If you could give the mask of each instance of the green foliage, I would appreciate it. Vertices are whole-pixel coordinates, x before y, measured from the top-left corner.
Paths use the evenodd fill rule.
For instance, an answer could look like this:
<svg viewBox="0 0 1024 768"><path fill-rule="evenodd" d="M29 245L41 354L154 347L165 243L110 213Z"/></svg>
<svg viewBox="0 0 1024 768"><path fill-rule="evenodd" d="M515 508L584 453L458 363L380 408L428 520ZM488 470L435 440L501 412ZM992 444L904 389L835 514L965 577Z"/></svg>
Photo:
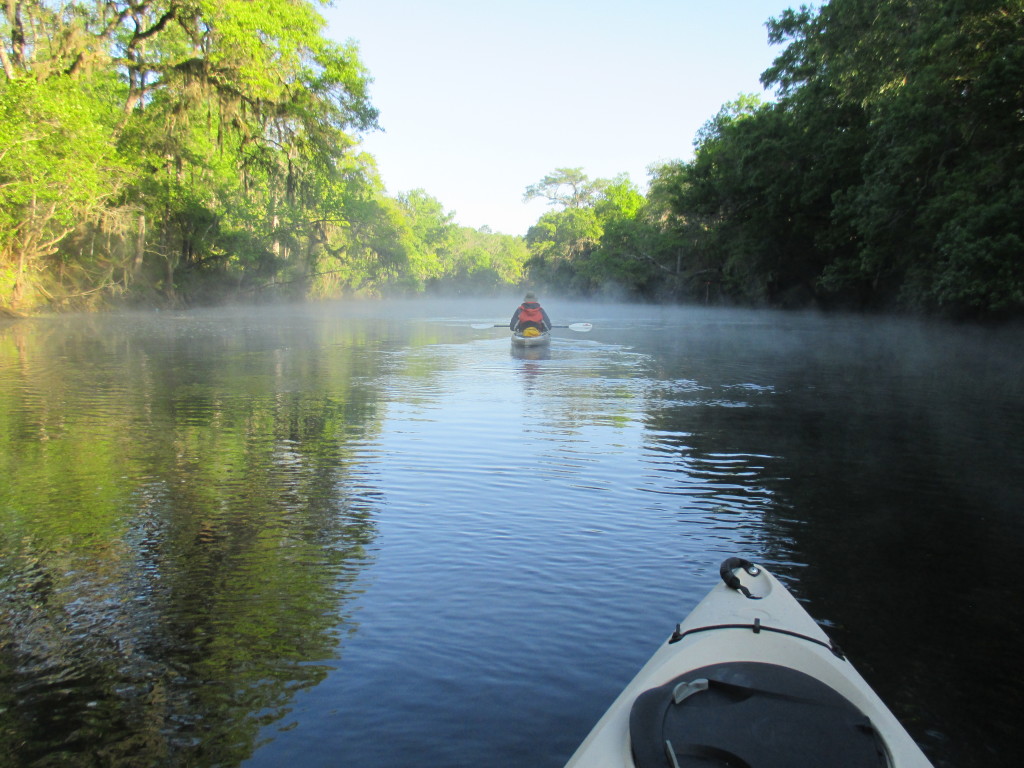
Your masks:
<svg viewBox="0 0 1024 768"><path fill-rule="evenodd" d="M230 295L292 297L418 291L456 275L457 229L437 203L419 190L396 199L387 197L371 157L358 153L359 134L376 128L377 112L368 98L370 79L353 44L338 44L323 37L325 23L312 4L303 0L167 0L143 4L114 0L104 4L25 2L0 8L3 52L0 85L0 271L10 278L0 288L0 304L27 309L40 304L82 306L98 300L185 303L220 301ZM520 251L518 264L494 270L499 279L517 281L525 257ZM498 241L484 250L497 252L506 247Z"/></svg>
<svg viewBox="0 0 1024 768"><path fill-rule="evenodd" d="M603 228L594 208L569 207L562 211L546 213L527 233L526 242L530 252L530 259L527 265L532 282L545 285L556 290L570 292L585 292L590 285L584 269L588 258L596 248L603 233Z"/></svg>
<svg viewBox="0 0 1024 768"><path fill-rule="evenodd" d="M423 292L428 281L440 278L445 273L445 265L450 259L456 227L452 222L453 214L445 212L441 203L420 188L397 197L408 223L409 254L408 287L417 292Z"/></svg>
<svg viewBox="0 0 1024 768"><path fill-rule="evenodd" d="M599 219L606 222L613 219L631 219L637 216L646 201L644 197L626 175L622 175L608 182L603 182L601 194L595 201L593 206L596 214Z"/></svg>
<svg viewBox="0 0 1024 768"><path fill-rule="evenodd" d="M571 292L769 304L904 308L962 316L1011 316L1024 312L1024 265L1019 211L1024 180L1024 4L1019 0L933 0L831 0L818 8L789 9L768 22L769 40L784 47L761 81L778 91L773 104L742 94L709 119L696 135L694 159L655 167L645 196L627 178L591 179L579 168L558 168L525 190L524 199L546 199L552 206L522 240L457 227L442 205L420 189L389 198L371 157L359 153L359 136L376 127L377 113L368 98L370 79L353 45L325 40L323 19L306 0L176 0L49 3L39 0L2 6L0 103L0 303L11 308L117 299L175 302L216 301L229 294L293 297L473 290L488 291L525 281Z"/></svg>
<svg viewBox="0 0 1024 768"><path fill-rule="evenodd" d="M844 192L842 211L862 240L852 274L879 287L878 292L902 305L955 314L999 314L1024 308L1019 301L1024 273L1012 245L1020 239L1019 217L1009 212L1024 178L1022 166L1022 100L1019 85L1008 72L1020 73L1024 64L1024 6L991 2L974 4L969 11L947 3L902 9L888 30L871 24L871 39L882 38L894 47L897 60L874 75L877 95L850 88L865 104L871 123L862 184ZM901 60L913 66L897 66Z"/></svg>
<svg viewBox="0 0 1024 768"><path fill-rule="evenodd" d="M647 266L638 267L638 258L629 244L632 240L628 233L640 232L632 224L646 205L644 197L624 174L614 179L590 179L579 169L559 169L527 189L525 200L542 195L554 204L563 206L562 210L545 213L527 233L526 240L530 255L527 267L530 282L556 290L584 295L596 292L612 293L616 295L636 293L639 286L647 281Z"/></svg>
<svg viewBox="0 0 1024 768"><path fill-rule="evenodd" d="M787 45L762 80L778 89L779 99L768 106L746 96L726 106L698 132L694 160L656 168L646 206L662 212L663 233L675 234L677 267L673 273L662 256L655 260L671 278L716 273L726 296L737 301L797 306L809 304L907 308L960 316L1008 316L1024 311L1024 262L1021 258L1020 190L1024 187L1024 104L1019 77L1024 68L1024 3L992 0L966 4L948 0L917 4L904 0L832 0L818 9L788 10L769 23L770 41Z"/></svg>
<svg viewBox="0 0 1024 768"><path fill-rule="evenodd" d="M43 261L57 252L60 242L75 230L80 221L101 217L105 207L132 178L132 172L107 142L113 113L103 90L109 85L101 80L75 81L63 76L40 81L27 79L0 82L0 262L15 278L0 285L0 302L14 305L31 299L31 291L40 289L36 276L44 266Z"/></svg>
<svg viewBox="0 0 1024 768"><path fill-rule="evenodd" d="M607 183L603 180L590 180L581 168L560 168L547 175L538 183L527 187L523 197L524 203L534 199L543 198L548 200L549 204L562 206L564 208L581 208L591 205Z"/></svg>
<svg viewBox="0 0 1024 768"><path fill-rule="evenodd" d="M523 281L524 267L528 260L529 254L524 238L461 227L455 235L450 258L443 283L439 282L435 287L440 290L480 294L499 293L501 288L511 285L518 285Z"/></svg>

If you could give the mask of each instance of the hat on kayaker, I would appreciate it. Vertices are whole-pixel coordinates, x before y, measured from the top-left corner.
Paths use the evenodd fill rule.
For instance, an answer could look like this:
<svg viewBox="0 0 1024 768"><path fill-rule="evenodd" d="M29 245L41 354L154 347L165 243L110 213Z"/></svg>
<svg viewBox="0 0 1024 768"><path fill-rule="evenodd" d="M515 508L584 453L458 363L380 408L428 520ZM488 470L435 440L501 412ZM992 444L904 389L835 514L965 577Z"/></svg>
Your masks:
<svg viewBox="0 0 1024 768"><path fill-rule="evenodd" d="M536 296L534 292L530 291L525 294L524 301L534 301L536 300Z"/></svg>

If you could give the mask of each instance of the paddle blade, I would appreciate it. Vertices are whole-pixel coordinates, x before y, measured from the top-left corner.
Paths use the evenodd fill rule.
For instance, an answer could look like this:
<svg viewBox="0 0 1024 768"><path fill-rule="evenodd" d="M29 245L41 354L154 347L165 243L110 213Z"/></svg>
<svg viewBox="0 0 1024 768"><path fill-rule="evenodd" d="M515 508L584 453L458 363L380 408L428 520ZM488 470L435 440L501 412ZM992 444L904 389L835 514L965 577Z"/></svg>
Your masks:
<svg viewBox="0 0 1024 768"><path fill-rule="evenodd" d="M592 329L592 324L588 322L583 322L579 323L575 323L568 325L568 328L573 331L580 332L590 332Z"/></svg>
<svg viewBox="0 0 1024 768"><path fill-rule="evenodd" d="M505 325L501 324L475 323L470 326L475 329L489 329L495 327L506 327Z"/></svg>

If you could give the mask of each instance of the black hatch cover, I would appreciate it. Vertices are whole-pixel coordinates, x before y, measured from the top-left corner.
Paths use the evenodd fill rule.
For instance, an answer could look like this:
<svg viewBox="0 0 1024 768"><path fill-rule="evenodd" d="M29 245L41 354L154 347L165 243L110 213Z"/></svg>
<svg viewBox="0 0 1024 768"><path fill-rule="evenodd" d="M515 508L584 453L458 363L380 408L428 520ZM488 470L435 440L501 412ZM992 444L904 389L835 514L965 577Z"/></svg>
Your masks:
<svg viewBox="0 0 1024 768"><path fill-rule="evenodd" d="M839 768L884 767L889 765L885 750L869 718L835 690L807 674L782 666L752 662L737 662L712 665L691 671L665 684L642 693L635 701L630 716L631 749L637 768L802 768Z"/></svg>

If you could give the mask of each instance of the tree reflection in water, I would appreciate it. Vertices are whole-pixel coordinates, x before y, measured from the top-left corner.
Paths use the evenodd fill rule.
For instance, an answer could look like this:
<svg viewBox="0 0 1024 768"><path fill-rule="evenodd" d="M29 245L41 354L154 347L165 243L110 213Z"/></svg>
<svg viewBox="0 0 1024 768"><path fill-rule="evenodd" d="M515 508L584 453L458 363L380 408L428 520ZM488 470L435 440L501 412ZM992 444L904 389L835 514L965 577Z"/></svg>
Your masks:
<svg viewBox="0 0 1024 768"><path fill-rule="evenodd" d="M259 728L283 716L294 691L320 682L336 660L343 634L356 630L348 609L375 535L375 489L352 461L353 445L376 427L376 393L365 382L379 379L375 351L382 338L359 321L318 327L323 338L310 338L311 326L282 324L274 331L216 327L182 315L160 323L150 315L127 324L95 319L14 327L0 351L15 380L0 390L4 438L0 578L0 750L21 765L237 764L251 754ZM292 354L312 344L323 350L320 355Z"/></svg>

